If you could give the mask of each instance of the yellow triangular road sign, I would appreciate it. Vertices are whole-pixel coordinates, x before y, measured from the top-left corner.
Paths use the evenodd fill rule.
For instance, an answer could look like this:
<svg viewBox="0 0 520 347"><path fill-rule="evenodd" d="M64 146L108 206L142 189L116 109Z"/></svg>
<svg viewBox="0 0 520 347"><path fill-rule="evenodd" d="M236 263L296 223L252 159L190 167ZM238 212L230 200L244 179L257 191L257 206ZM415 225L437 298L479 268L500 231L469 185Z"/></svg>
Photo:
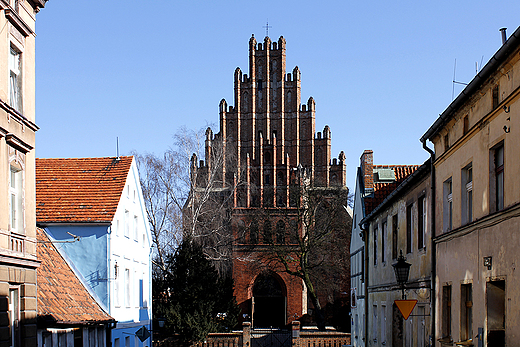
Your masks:
<svg viewBox="0 0 520 347"><path fill-rule="evenodd" d="M402 314L405 320L407 320L417 303L417 300L395 300L394 302Z"/></svg>

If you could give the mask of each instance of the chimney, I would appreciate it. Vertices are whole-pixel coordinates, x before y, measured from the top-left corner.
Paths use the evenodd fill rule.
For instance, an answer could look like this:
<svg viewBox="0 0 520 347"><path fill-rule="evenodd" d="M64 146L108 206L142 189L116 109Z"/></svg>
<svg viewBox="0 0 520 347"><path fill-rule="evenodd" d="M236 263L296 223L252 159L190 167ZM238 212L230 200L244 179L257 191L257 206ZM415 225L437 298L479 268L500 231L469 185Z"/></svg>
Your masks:
<svg viewBox="0 0 520 347"><path fill-rule="evenodd" d="M506 40L507 42L507 37L506 32L507 28L502 28L498 30L501 31L502 37L502 44L505 44Z"/></svg>
<svg viewBox="0 0 520 347"><path fill-rule="evenodd" d="M369 194L374 191L373 170L373 150L365 150L362 155L360 159L360 163L361 171L363 176L364 190L365 194Z"/></svg>

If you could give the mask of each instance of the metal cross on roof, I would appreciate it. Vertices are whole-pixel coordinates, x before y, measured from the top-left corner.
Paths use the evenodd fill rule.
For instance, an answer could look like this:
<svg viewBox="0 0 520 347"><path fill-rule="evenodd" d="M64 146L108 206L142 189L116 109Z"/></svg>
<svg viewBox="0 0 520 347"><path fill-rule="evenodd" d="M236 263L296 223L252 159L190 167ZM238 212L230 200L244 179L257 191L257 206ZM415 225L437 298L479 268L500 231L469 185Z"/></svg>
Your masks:
<svg viewBox="0 0 520 347"><path fill-rule="evenodd" d="M270 27L271 29L272 27L273 26L269 26L268 21L268 19L265 27L264 25L263 28L267 29L266 30L266 37L270 36L269 35L268 32Z"/></svg>

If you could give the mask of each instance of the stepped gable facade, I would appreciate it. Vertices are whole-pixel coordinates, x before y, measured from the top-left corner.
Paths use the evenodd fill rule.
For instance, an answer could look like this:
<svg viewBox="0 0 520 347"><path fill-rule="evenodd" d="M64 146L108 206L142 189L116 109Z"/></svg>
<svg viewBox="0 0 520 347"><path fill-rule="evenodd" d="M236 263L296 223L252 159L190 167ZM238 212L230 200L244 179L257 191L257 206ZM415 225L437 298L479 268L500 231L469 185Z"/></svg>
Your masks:
<svg viewBox="0 0 520 347"><path fill-rule="evenodd" d="M218 164L217 159L221 164L216 175L222 178L222 190L228 190L231 196L229 206L231 218L230 225L233 232L232 269L237 300L242 307L245 319L253 318L253 326L282 326L307 313L307 297L302 281L278 271L266 265L263 269L253 265L251 251L243 244L262 243L262 237L252 237L248 231L251 221L247 219L255 209L270 210L270 224L279 228L280 220L276 221L276 214L291 214L295 206L290 187L301 182L302 178L313 187L336 189L346 191L346 158L344 152L340 152L338 158L331 158L331 129L326 125L322 132L315 132L315 101L311 96L305 104L301 104L301 87L300 70L296 66L291 73L286 73L286 41L282 36L274 43L266 36L263 43L258 43L253 34L249 41L249 71L247 75L238 67L234 74L234 106L229 106L224 98L220 103L220 130L215 135L209 127L206 132L205 160L200 160L194 155L192 159L191 173L196 175L197 186L207 184L207 177ZM270 287L273 292L255 296L254 288L263 287L257 281L264 281L264 287ZM260 221L259 226L261 235L265 221ZM269 308L274 314L260 313ZM223 159L215 153L223 153Z"/></svg>

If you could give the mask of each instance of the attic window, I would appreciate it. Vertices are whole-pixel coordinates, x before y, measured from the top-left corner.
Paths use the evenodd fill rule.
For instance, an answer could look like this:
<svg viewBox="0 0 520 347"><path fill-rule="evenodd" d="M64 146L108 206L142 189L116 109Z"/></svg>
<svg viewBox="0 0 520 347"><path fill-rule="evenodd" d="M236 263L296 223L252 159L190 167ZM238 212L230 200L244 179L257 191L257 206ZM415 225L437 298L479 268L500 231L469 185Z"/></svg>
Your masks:
<svg viewBox="0 0 520 347"><path fill-rule="evenodd" d="M391 182L396 180L395 174L393 170L394 169L374 169L374 180L380 182Z"/></svg>

